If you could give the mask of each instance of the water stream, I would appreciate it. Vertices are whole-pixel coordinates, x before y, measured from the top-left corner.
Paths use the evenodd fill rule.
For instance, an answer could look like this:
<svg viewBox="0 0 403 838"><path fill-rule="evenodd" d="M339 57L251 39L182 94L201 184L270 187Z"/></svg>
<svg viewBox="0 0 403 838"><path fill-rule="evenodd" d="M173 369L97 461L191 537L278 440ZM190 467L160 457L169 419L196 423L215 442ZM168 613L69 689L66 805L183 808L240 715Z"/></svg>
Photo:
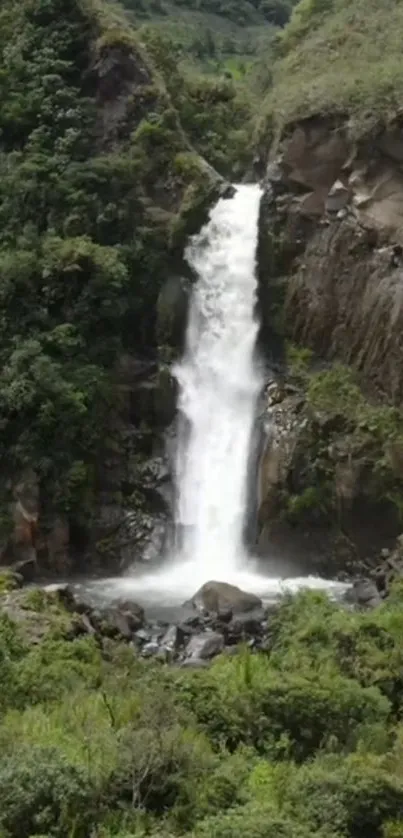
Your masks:
<svg viewBox="0 0 403 838"><path fill-rule="evenodd" d="M302 585L337 590L339 584L313 577L289 579L270 578L270 560L265 576L258 573L251 557L246 555L243 538L247 505L248 465L256 402L262 383L256 356L257 321L255 315L257 287L255 268L261 189L256 185L238 186L233 198L220 200L211 212L209 221L190 242L185 255L197 278L191 300L184 356L173 372L179 383L179 428L175 471L176 497L175 525L176 529L175 549L159 571L143 574L136 570L121 578L102 583L113 596L133 596L140 600L174 605L193 595L202 584L210 579L228 581L272 600L284 587L295 589Z"/></svg>

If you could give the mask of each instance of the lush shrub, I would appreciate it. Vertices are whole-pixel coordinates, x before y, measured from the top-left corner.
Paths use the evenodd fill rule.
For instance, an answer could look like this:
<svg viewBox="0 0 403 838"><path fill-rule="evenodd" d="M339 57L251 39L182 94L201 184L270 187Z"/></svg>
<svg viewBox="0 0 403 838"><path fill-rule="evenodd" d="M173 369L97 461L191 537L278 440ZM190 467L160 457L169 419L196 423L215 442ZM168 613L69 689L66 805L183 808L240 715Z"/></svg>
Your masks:
<svg viewBox="0 0 403 838"><path fill-rule="evenodd" d="M303 760L331 738L341 745L350 743L353 736L357 736L363 725L387 720L390 710L389 703L376 688L363 688L353 680L334 673L304 670L295 673L285 671L279 675L264 657L246 657L243 662L238 660L235 666L232 660L217 661L207 673L196 673L193 679L187 678L182 687L184 698L208 734L218 746L221 742L231 749L241 743L252 745L260 751L280 756L283 752Z"/></svg>
<svg viewBox="0 0 403 838"><path fill-rule="evenodd" d="M13 838L30 838L30 836L47 833L63 838L72 832L79 838L85 838L97 814L96 802L93 789L86 772L73 766L56 750L44 748L19 748L11 755L1 756L0 761L0 826Z"/></svg>

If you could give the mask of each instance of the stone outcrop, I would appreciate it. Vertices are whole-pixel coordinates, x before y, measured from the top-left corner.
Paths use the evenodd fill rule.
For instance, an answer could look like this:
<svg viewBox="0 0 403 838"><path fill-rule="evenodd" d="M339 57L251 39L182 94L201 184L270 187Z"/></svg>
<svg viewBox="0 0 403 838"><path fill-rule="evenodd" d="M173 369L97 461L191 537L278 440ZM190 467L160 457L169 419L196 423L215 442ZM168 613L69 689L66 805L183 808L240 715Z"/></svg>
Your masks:
<svg viewBox="0 0 403 838"><path fill-rule="evenodd" d="M386 493L383 485L395 486L395 493L403 490L390 469L388 482L382 482L388 464L371 438L352 423L351 417L314 409L307 395L307 383L293 383L292 376L288 381L272 382L266 387L265 404L260 419L265 440L258 470L258 550L282 577L296 570L315 571L325 576L364 574L382 548L391 548L401 528L398 510Z"/></svg>
<svg viewBox="0 0 403 838"><path fill-rule="evenodd" d="M196 593L190 602L194 608L210 613L220 613L229 611L233 614L239 614L246 613L255 609L261 607L262 603L259 597L251 593L246 592L235 586L228 583L216 581L209 581L202 586Z"/></svg>
<svg viewBox="0 0 403 838"><path fill-rule="evenodd" d="M56 628L58 634L68 640L87 635L93 636L101 647L112 641L128 643L142 658L152 658L162 663L172 663L191 668L201 668L208 665L211 660L220 654L233 654L237 652L240 643L246 643L252 650L265 651L270 647L270 617L275 607L233 614L228 609L220 613L206 613L185 607L177 614L177 622L169 623L164 620L149 619L141 606L131 601L118 600L105 602L96 600L90 590L70 584L55 584L40 588L13 590L13 581L10 576L10 587L4 591L0 590L0 612L6 614L19 625L22 635L28 643L38 643ZM253 595L236 589L238 602L242 593L244 604L251 604Z"/></svg>
<svg viewBox="0 0 403 838"><path fill-rule="evenodd" d="M263 205L262 237L266 242L261 248L260 270L263 304L270 305L268 285L276 292L278 281L282 278L282 323L287 335L299 343L312 347L318 356L329 359L336 358L357 368L366 384L382 393L395 404L400 404L403 397L403 371L401 341L403 321L403 128L400 120L357 143L352 140L342 120L312 117L289 129L277 150L276 162L269 163L266 180L267 190Z"/></svg>
<svg viewBox="0 0 403 838"><path fill-rule="evenodd" d="M309 348L317 368L327 368L337 361L353 370L369 404L403 406L403 353L401 337L403 329L403 127L401 116L358 140L352 137L343 116L328 117L318 116L287 126L267 166L259 236L259 298L262 321L261 342L277 372L277 383L267 391L261 421L265 441L259 467L259 550L266 556L295 556L298 568L306 560L307 569L314 568L329 574L341 568L361 573L382 548L390 549L401 528L399 498L403 499L401 443L399 431L391 432L380 453L372 430L353 428L347 417L315 414L308 407L302 386L299 393L286 362L286 342Z"/></svg>

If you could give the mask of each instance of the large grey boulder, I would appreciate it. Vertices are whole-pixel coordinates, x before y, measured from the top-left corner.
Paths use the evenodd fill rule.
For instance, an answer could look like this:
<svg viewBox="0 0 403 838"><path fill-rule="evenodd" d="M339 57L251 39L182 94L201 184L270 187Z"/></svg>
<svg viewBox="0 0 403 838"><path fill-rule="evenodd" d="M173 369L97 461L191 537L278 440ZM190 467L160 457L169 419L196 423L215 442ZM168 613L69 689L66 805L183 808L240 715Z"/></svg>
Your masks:
<svg viewBox="0 0 403 838"><path fill-rule="evenodd" d="M213 581L207 581L197 592L191 600L192 605L199 610L203 610L212 613L217 613L230 611L234 614L246 613L262 606L262 602L259 597L251 593L243 591L238 587L225 582Z"/></svg>
<svg viewBox="0 0 403 838"><path fill-rule="evenodd" d="M219 654L224 649L224 639L222 635L217 632L207 631L207 632L193 636L190 640L186 648L186 658L189 659L208 660Z"/></svg>

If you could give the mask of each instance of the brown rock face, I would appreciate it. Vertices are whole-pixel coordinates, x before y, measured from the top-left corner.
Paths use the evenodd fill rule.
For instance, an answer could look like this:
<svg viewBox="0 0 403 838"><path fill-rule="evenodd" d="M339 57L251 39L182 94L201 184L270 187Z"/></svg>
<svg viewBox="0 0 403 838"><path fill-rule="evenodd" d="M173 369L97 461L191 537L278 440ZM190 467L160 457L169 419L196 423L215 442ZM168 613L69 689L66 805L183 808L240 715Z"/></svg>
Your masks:
<svg viewBox="0 0 403 838"><path fill-rule="evenodd" d="M336 128L323 119L313 118L296 127L285 144L282 165L288 181L304 191L322 192L325 196L338 176L349 154L349 147L343 128Z"/></svg>
<svg viewBox="0 0 403 838"><path fill-rule="evenodd" d="M275 289L276 279L285 275L283 320L287 337L300 344L311 347L319 357L352 365L359 371L364 385L396 404L403 401L403 352L402 348L403 304L403 126L398 123L357 144L349 140L344 126L319 117L298 124L283 140L277 166L269 165L268 176L270 200L264 223L273 256L271 262L266 258L260 268L262 290L259 295L265 300L264 286Z"/></svg>
<svg viewBox="0 0 403 838"><path fill-rule="evenodd" d="M20 562L36 562L36 542L39 512L39 488L37 476L33 470L27 469L19 478L13 489L14 500L12 512L14 527L6 553L10 552L11 556L6 555L5 558Z"/></svg>

